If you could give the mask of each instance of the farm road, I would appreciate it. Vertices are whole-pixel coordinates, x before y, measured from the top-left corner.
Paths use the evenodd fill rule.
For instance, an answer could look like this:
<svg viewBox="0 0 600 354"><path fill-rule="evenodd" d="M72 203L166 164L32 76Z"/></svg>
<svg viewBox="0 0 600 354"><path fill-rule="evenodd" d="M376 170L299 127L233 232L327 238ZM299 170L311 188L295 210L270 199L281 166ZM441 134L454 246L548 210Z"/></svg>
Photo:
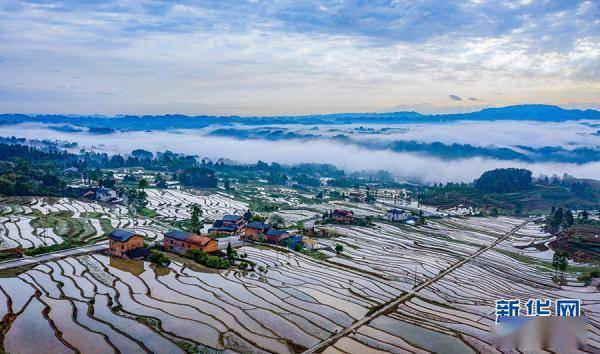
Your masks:
<svg viewBox="0 0 600 354"><path fill-rule="evenodd" d="M28 256L4 262L0 262L0 270L2 270L24 266L36 264L51 260L87 253L99 251L108 248L108 241L105 240L91 245L68 249L50 253L43 254L38 256Z"/></svg>
<svg viewBox="0 0 600 354"><path fill-rule="evenodd" d="M534 219L529 218L506 233L487 246L481 249L469 256L459 261L437 275L420 284L406 293L384 305L384 306L370 315L366 316L362 319L347 327L336 334L320 342L302 353L307 354L320 352L329 346L334 344L341 338L351 333L372 320L393 310L400 304L408 300L421 290L426 287L436 282L466 263L474 259L483 253L497 245L511 236Z"/></svg>

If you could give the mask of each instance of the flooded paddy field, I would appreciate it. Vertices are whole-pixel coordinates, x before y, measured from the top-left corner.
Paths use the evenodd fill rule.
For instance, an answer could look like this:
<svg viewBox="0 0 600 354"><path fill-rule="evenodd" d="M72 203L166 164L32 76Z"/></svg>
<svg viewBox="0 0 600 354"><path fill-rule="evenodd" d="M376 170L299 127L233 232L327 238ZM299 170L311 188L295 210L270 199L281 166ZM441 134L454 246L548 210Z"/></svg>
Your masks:
<svg viewBox="0 0 600 354"><path fill-rule="evenodd" d="M162 239L162 234L168 228L151 219L139 216L133 217L125 206L118 205L100 204L92 201L64 198L36 197L0 197L0 250L19 248L25 249L43 246L50 246L62 243L66 240L79 243L91 243L104 239L104 234L114 228L122 228L132 230L145 236L149 241Z"/></svg>
<svg viewBox="0 0 600 354"><path fill-rule="evenodd" d="M401 286L392 281L385 282L354 271L328 267L306 258L262 248L245 247L240 250L248 254L248 258L268 268L266 273L236 271L199 273L174 262L168 268L158 267L142 261L127 261L96 254L68 258L39 265L15 277L0 279L1 296L0 303L5 331L3 342L4 350L12 353L23 352L24 348L52 348L54 352L111 352L116 349L122 352L150 351L157 352L179 352L191 345L202 349L282 353L298 351L311 346L363 317L370 308L402 294Z"/></svg>
<svg viewBox="0 0 600 354"><path fill-rule="evenodd" d="M148 201L147 208L156 211L159 218L166 220L186 220L190 218L190 209L193 204L199 205L203 212L203 217L211 220L218 219L224 215L229 214L243 214L248 208L247 204L234 200L225 194L220 192L207 195L192 190L150 189L145 192L148 194Z"/></svg>
<svg viewBox="0 0 600 354"><path fill-rule="evenodd" d="M265 188L260 196L280 206L279 210L264 215L280 214L288 225L316 219L324 212L336 208L352 209L359 216L374 216L374 225L368 227L328 225L337 237L317 239L316 247L329 258L319 261L304 255L263 246L245 246L237 251L267 271L205 270L201 266L190 268L174 260L169 267L159 267L144 261L127 261L96 254L74 256L47 262L0 278L0 312L2 320L2 350L12 353L39 352L40 347L52 352L121 353L148 352L199 352L298 353L310 348L369 315L389 302L411 292L414 286L427 281L488 246L525 220L512 217L458 217L428 218L426 225L406 225L384 221L386 205L343 202L307 203L305 195L280 196ZM590 325L587 352L600 351L600 299L597 289L577 282L572 273L567 276L568 284L561 287L552 282L551 254L542 247L553 238L541 230L538 224L531 222L505 240L407 298L391 311L373 319L323 350L328 353L427 352L495 352L490 331L495 319L495 300L518 298L523 303L530 298L580 298ZM160 241L169 222L189 219L190 205L198 203L206 219L213 219L229 213L242 214L250 204L223 193L206 194L179 190L148 190L148 208L157 212L157 217L132 216L125 207L64 198L0 198L0 234L2 248L29 248L57 244L69 240L93 241L102 239L105 232L116 227L136 230L150 240ZM342 254L333 252L336 243L344 246Z"/></svg>
<svg viewBox="0 0 600 354"><path fill-rule="evenodd" d="M460 353L473 352L495 352L490 331L495 322L495 301L499 299L520 299L523 308L528 299L581 299L583 313L589 321L589 330L586 351L593 352L600 350L600 294L594 286L582 286L575 278L568 278L569 283L562 287L551 281L554 271L548 263L538 262L537 258L524 253L517 260L512 252L520 252L513 244L539 238L544 239L548 237L534 225L529 224L506 240L421 290L413 297L402 303L392 312L376 318L326 349L325 353L348 352L440 352ZM368 231L355 227L338 227L338 232L345 232L345 236L330 242L343 242L351 260L334 258L327 261L349 265L354 264L364 270L388 278L410 283L412 279L419 283L431 278L462 258L489 244L523 220L515 218L452 218L429 221L428 225L411 228L381 224Z"/></svg>

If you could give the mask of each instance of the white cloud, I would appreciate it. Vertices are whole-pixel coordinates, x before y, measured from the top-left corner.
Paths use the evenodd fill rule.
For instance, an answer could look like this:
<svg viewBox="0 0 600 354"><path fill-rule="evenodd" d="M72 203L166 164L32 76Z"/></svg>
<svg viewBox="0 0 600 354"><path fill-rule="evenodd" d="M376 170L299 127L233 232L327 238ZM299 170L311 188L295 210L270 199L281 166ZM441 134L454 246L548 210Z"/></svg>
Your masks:
<svg viewBox="0 0 600 354"><path fill-rule="evenodd" d="M22 1L0 5L0 74L3 78L0 111L90 113L284 114L385 109L396 105L415 106L423 104L426 111L465 110L480 104L467 101L448 102L448 92L461 97L475 96L491 104L508 104L529 102L558 104L590 102L600 104L599 34L596 4L590 1L546 4L538 1L474 2L467 4L424 0L379 5L369 2L358 4L343 2L328 4L324 11L320 2L302 2L250 3L240 2L164 3L147 1L91 2L56 1L41 4Z"/></svg>
<svg viewBox="0 0 600 354"><path fill-rule="evenodd" d="M41 137L53 140L66 140L80 143L78 149L84 147L111 153L128 153L135 149L141 148L156 152L166 150L216 159L223 157L246 163L253 163L259 160L292 164L304 162L331 163L348 171L375 170L388 170L400 178L427 183L471 181L487 170L502 167L516 167L530 169L535 175L544 174L549 175L566 173L583 178L598 178L600 163L575 164L563 163L529 163L514 161L504 161L477 157L465 159L444 160L426 155L369 150L356 146L327 141L275 141L241 140L204 136L205 131L190 130L163 132L125 132L107 135L90 135L86 133L64 133L51 130L41 124L23 124L16 126L0 126L0 136L14 135L33 139ZM507 137L505 131L479 138L502 139ZM458 131L461 127L452 127L452 135ZM482 127L473 126L467 129L478 129Z"/></svg>

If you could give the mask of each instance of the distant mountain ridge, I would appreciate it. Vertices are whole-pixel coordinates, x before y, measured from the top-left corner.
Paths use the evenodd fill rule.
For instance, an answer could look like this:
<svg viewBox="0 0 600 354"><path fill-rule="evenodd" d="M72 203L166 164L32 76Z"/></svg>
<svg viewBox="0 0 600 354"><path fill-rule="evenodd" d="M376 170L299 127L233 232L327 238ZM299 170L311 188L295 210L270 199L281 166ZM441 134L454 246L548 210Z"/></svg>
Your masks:
<svg viewBox="0 0 600 354"><path fill-rule="evenodd" d="M31 122L58 124L68 124L76 126L128 130L150 130L189 129L200 128L218 124L223 125L233 124L254 125L299 124L309 125L330 124L389 124L412 123L430 123L454 121L526 120L528 121L557 122L572 120L600 120L600 111L592 110L565 109L557 106L537 104L528 104L494 108L487 108L476 112L452 114L422 114L412 111L381 113L372 112L368 113L347 113L321 114L294 116L210 116L206 115L192 116L175 114L159 115L119 115L110 117L95 115L58 115L0 114L0 124L4 125Z"/></svg>

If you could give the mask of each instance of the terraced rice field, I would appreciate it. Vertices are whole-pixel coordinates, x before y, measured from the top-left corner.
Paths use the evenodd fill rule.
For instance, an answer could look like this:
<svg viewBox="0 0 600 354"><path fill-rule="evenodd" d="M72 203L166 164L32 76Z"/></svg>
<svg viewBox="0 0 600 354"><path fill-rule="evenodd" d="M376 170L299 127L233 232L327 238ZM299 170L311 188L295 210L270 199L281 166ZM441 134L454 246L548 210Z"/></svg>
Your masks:
<svg viewBox="0 0 600 354"><path fill-rule="evenodd" d="M148 203L147 207L157 212L160 218L166 220L185 220L190 218L190 209L193 204L197 204L202 208L204 218L212 220L218 219L224 215L229 214L243 214L248 208L247 204L232 199L223 193L217 193L209 195L202 195L196 192L170 189L164 190L151 189L146 191Z"/></svg>
<svg viewBox="0 0 600 354"><path fill-rule="evenodd" d="M372 228L332 225L340 237L319 240L319 244L332 247L338 242L344 245L343 256L323 249L331 258L321 262L291 252L283 253L270 248L245 246L238 251L268 271L211 271L174 262L167 268L140 261L125 261L98 254L70 257L38 265L15 276L0 278L0 313L2 317L2 349L9 353L59 352L174 352L195 351L214 352L291 353L303 351L341 331L388 302L410 292L415 285L425 282L494 241L524 220L515 218L454 218L432 219L424 226L409 226L379 222ZM551 239L534 224L530 224L506 240L421 290L389 313L376 318L325 348L325 353L430 352L494 352L490 331L495 319L494 301L501 298L519 298L523 302L530 298L580 298L590 323L589 353L600 351L600 298L595 288L579 286L570 278L570 285L560 288L551 281L552 271L544 261L544 251L527 250L532 245L542 245ZM59 214L84 226L78 237L92 241L105 227L127 227L143 233L150 239L159 240L165 228L160 222L145 218L130 218L125 211L92 203L62 199L1 199L0 234L6 245L32 246L62 241L61 224L48 226L42 222L47 218L61 220ZM189 205L199 203L208 219L230 213L242 214L248 206L221 194L207 196L176 190L149 190L150 207L164 220L181 220L189 217ZM332 203L322 203L305 209L298 205L278 212L291 224L314 216L315 208L331 209ZM386 207L357 204L352 207L360 215L381 215Z"/></svg>
<svg viewBox="0 0 600 354"><path fill-rule="evenodd" d="M88 243L100 240L106 232L114 228L123 228L133 230L143 235L149 240L162 240L162 234L167 228L148 218L129 216L127 208L119 205L108 206L88 201L65 198L31 197L0 197L0 249L25 248L23 249L60 244L65 240Z"/></svg>
<svg viewBox="0 0 600 354"><path fill-rule="evenodd" d="M460 267L443 278L418 292L417 296L402 304L393 313L377 318L368 325L360 327L356 332L341 339L324 352L330 353L341 352L375 352L379 351L404 352L438 351L462 353L475 351L494 352L490 330L495 320L495 301L504 298L519 298L523 304L530 298L570 298L582 300L583 310L590 323L590 330L587 350L593 352L600 350L600 295L595 287L566 286L560 287L551 281L552 269L521 262L493 249ZM354 227L339 227L339 232L345 232L346 236L334 240L345 244L345 252L351 259L331 258L328 262L357 267L366 272L405 283L406 291L412 284L426 281L463 257L473 253L519 223L519 219L507 218L489 219L474 218L470 219L445 219L439 222L430 222L429 226L413 228L391 226L379 223L378 228L367 231ZM527 227L497 246L501 250L517 250L510 244L529 238L548 237L535 228Z"/></svg>
<svg viewBox="0 0 600 354"><path fill-rule="evenodd" d="M303 222L312 219L320 219L321 215L322 214L316 213L313 211L301 209L287 209L272 213L271 215L278 215L282 216L285 221L286 225L294 225L299 222Z"/></svg>
<svg viewBox="0 0 600 354"><path fill-rule="evenodd" d="M0 307L9 328L4 337L4 350L13 353L44 347L56 352L69 352L75 349L85 352L111 352L115 348L123 352L150 350L156 352L181 352L181 341L207 349L249 352L289 353L309 347L363 317L371 307L389 300L403 292L395 282L384 282L352 271L328 267L295 255L278 253L272 250L245 247L240 251L248 253L250 259L269 268L266 273L231 271L219 273L194 271L175 262L168 268L157 268L145 262L120 260L100 255L88 255L49 262L29 270L15 278L0 278L1 296ZM40 335L31 336L31 330Z"/></svg>

